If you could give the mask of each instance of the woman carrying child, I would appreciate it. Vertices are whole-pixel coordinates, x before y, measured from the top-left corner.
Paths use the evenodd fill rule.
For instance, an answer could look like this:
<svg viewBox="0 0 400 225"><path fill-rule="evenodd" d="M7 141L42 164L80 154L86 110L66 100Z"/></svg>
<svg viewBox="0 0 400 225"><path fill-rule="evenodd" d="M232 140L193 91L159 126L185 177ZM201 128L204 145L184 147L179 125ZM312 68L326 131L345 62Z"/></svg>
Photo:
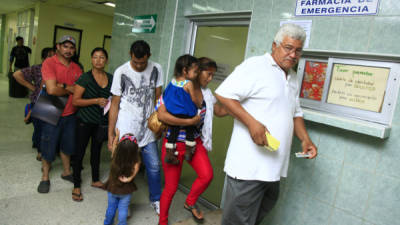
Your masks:
<svg viewBox="0 0 400 225"><path fill-rule="evenodd" d="M108 205L105 216L104 225L109 225L113 224L115 213L118 208L118 225L127 225L128 207L131 201L132 193L137 190L134 179L139 170L140 164L139 148L135 137L131 134L124 134L118 143L119 131L116 129L116 135L113 141L112 158L109 179L104 185L105 188L108 192Z"/></svg>
<svg viewBox="0 0 400 225"><path fill-rule="evenodd" d="M196 205L197 199L206 189L210 183L213 177L213 170L209 160L207 151L211 151L212 123L213 114L217 116L223 116L227 115L227 110L217 103L215 98L207 87L208 84L212 79L217 67L216 63L210 59L206 58L200 58L199 63L200 72L195 80L193 80L193 97L195 105L201 105L199 116L192 118L179 118L174 116L168 112L166 104L163 104L158 107L158 118L163 122L170 125L181 126L195 126L194 133L194 139L196 143L194 152L192 158L188 163L192 166L198 176L194 182L184 204L184 208L192 213L193 218L198 223L204 222L203 214ZM177 158L180 162L177 165L166 163L165 159L168 155L167 149L164 144L162 148L162 163L165 179L165 186L161 196L160 205L160 215L159 224L164 225L168 225L168 213L172 199L177 189L181 173L184 157L186 150L186 144L187 139L185 129L180 129L176 144ZM191 61L187 61L188 63L184 66L189 72L192 67ZM162 142L167 143L170 132L167 132L166 136ZM175 71L180 69L176 67Z"/></svg>

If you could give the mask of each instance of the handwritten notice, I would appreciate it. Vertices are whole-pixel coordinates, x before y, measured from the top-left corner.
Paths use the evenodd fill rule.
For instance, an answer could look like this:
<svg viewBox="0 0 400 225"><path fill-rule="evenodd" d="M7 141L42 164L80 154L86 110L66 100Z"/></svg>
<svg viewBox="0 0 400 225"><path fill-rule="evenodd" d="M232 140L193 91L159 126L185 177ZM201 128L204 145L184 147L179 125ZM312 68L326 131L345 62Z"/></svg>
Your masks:
<svg viewBox="0 0 400 225"><path fill-rule="evenodd" d="M341 64L334 64L333 67L329 91L328 94L327 103L335 104L345 106L377 112L381 112L384 97L388 78L390 72L389 68L372 67Z"/></svg>

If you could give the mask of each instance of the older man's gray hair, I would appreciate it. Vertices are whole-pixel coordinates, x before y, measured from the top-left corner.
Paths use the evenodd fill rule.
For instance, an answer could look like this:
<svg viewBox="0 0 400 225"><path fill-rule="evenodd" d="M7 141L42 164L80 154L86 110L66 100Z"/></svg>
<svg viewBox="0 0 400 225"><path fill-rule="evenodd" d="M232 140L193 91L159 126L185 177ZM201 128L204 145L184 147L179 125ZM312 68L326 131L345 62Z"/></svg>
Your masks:
<svg viewBox="0 0 400 225"><path fill-rule="evenodd" d="M278 47L286 36L293 39L302 41L304 43L305 37L306 39L306 34L303 28L295 24L288 23L281 26L281 27L276 34L274 40L274 42Z"/></svg>

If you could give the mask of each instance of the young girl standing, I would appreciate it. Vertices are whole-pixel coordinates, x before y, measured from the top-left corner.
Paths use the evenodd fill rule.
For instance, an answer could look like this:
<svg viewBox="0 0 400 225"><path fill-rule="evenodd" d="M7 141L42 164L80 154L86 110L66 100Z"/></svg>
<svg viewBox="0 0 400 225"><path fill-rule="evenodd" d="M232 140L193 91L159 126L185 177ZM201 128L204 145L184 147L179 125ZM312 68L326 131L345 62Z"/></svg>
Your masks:
<svg viewBox="0 0 400 225"><path fill-rule="evenodd" d="M139 150L136 138L130 134L125 134L120 140L118 144L119 130L113 142L112 159L110 173L108 180L104 186L108 193L108 205L105 216L104 225L109 225L113 224L115 213L118 208L118 225L127 225L128 208L131 199L132 193L138 189L133 181L133 180L139 170L140 163Z"/></svg>
<svg viewBox="0 0 400 225"><path fill-rule="evenodd" d="M176 62L174 72L174 77L168 85L164 92L162 97L166 108L169 113L179 118L191 118L197 115L198 111L198 108L201 108L201 101L199 104L195 97L193 83L190 81L197 79L199 71L198 60L194 57L188 54L179 57ZM166 145L166 152L165 163L177 165L179 161L176 156L175 149L176 151L176 141L182 128L181 126L169 126L169 134ZM196 143L194 139L194 135L196 127L194 126L187 126L182 129L186 131L186 149L184 157L188 161L190 161L194 152Z"/></svg>

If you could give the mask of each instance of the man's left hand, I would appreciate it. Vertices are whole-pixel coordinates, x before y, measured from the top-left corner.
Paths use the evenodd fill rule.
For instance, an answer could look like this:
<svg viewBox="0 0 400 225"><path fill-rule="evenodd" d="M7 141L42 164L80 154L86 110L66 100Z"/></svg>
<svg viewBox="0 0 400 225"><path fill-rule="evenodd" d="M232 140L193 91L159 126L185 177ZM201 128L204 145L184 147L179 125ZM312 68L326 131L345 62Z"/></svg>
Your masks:
<svg viewBox="0 0 400 225"><path fill-rule="evenodd" d="M304 140L303 142L302 140L301 147L302 145L303 154L310 154L311 156L307 158L311 159L315 158L317 155L317 147L309 140Z"/></svg>

